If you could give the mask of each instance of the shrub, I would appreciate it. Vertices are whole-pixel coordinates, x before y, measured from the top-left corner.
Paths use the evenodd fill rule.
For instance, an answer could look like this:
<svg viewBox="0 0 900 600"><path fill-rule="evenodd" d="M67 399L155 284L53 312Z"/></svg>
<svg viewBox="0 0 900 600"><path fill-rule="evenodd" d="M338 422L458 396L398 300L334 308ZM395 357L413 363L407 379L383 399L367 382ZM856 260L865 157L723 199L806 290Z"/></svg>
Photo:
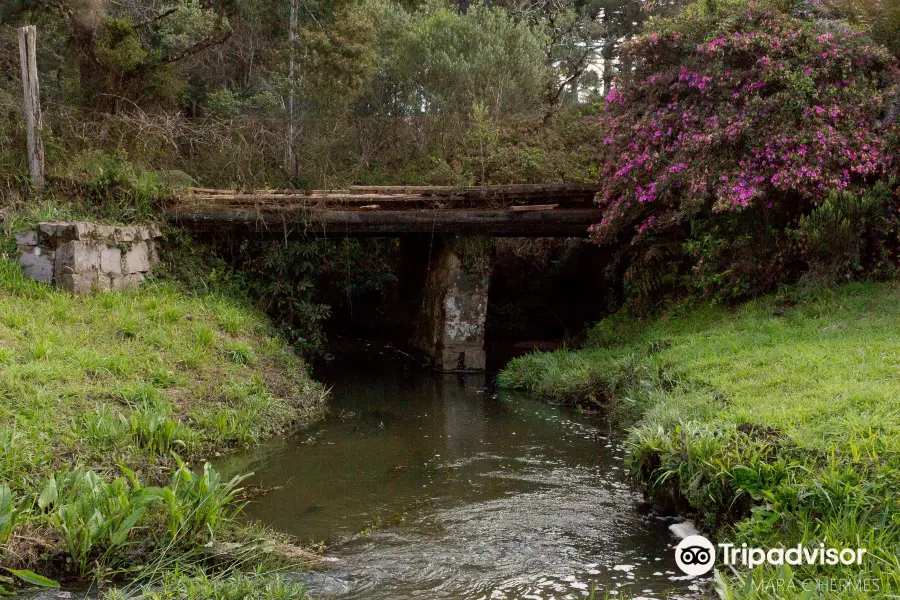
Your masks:
<svg viewBox="0 0 900 600"><path fill-rule="evenodd" d="M223 523L231 519L243 507L233 505L234 498L241 490L238 485L250 475L235 477L227 481L222 480L221 475L206 462L201 475L195 474L178 459L178 469L173 473L170 486L161 489L161 495L166 505L168 513L168 531L173 539L184 539L196 544L198 536L207 536L213 538L218 527Z"/></svg>
<svg viewBox="0 0 900 600"><path fill-rule="evenodd" d="M833 21L814 21L737 2L718 10L710 2L691 5L678 17L657 22L644 34L625 46L621 60L630 66L608 95L606 108L598 118L604 136L599 173L604 186L598 200L605 217L591 229L596 242L630 244L632 279L640 269L670 270L684 261L696 272L716 274L705 279L710 291L731 297L766 291L791 274L801 256L785 238L799 218L821 205L830 189L857 194L896 170L893 142L896 124L884 128L881 121L891 89L892 55L858 31ZM650 247L658 251L645 259Z"/></svg>
<svg viewBox="0 0 900 600"><path fill-rule="evenodd" d="M85 194L106 216L114 216L121 220L145 220L153 217L157 202L169 192L164 184L162 175L152 171L144 170L132 162L125 150L118 150L114 153L108 153L101 150L88 150L73 159L69 167L71 173L76 174L83 187L80 192Z"/></svg>
<svg viewBox="0 0 900 600"><path fill-rule="evenodd" d="M112 567L125 558L113 551L125 544L129 534L137 525L158 495L156 488L141 488L136 481L129 481L122 477L108 482L91 470L76 470L61 475L58 482L54 476L45 483L38 500L39 509L48 511L50 522L62 532L71 561L79 573L84 576L95 564Z"/></svg>
<svg viewBox="0 0 900 600"><path fill-rule="evenodd" d="M810 266L809 276L828 283L835 283L843 278L850 279L855 271L863 269L863 251L867 246L871 249L870 258L877 258L889 251L878 236L883 229L883 223L891 221L891 215L888 209L890 198L888 186L880 182L877 186L863 194L832 190L827 194L824 202L807 215L800 218L798 229L804 253Z"/></svg>
<svg viewBox="0 0 900 600"><path fill-rule="evenodd" d="M830 3L835 12L867 27L874 39L888 48L891 52L900 58L900 0L842 0Z"/></svg>

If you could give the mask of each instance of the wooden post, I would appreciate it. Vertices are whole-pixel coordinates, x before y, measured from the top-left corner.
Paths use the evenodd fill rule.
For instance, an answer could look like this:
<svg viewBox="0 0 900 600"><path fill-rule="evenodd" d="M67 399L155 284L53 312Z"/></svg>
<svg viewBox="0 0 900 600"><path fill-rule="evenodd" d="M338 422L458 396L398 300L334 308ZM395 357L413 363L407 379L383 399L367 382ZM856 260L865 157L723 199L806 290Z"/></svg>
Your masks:
<svg viewBox="0 0 900 600"><path fill-rule="evenodd" d="M35 186L40 187L44 185L44 150L42 140L42 120L40 104L38 73L36 59L36 28L32 26L25 26L18 30L22 77L24 92L24 110L26 118L28 147L28 159L32 182Z"/></svg>

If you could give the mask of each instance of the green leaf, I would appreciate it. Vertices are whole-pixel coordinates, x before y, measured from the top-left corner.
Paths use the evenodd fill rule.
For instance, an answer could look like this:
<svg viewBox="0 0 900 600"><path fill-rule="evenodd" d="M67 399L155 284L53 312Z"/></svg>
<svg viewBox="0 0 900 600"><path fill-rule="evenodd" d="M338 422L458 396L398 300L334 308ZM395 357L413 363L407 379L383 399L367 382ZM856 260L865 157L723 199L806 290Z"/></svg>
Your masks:
<svg viewBox="0 0 900 600"><path fill-rule="evenodd" d="M144 514L146 510L146 505L135 508L131 513L122 523L111 539L111 544L114 546L118 545L123 542L129 533Z"/></svg>
<svg viewBox="0 0 900 600"><path fill-rule="evenodd" d="M59 589L61 585L57 582L28 570L18 570L6 568L4 569L9 572L21 580L29 584L37 587L46 588Z"/></svg>
<svg viewBox="0 0 900 600"><path fill-rule="evenodd" d="M58 499L58 489L55 477L51 475L49 480L41 492L38 499L38 505L41 510L45 509L49 506L57 503Z"/></svg>

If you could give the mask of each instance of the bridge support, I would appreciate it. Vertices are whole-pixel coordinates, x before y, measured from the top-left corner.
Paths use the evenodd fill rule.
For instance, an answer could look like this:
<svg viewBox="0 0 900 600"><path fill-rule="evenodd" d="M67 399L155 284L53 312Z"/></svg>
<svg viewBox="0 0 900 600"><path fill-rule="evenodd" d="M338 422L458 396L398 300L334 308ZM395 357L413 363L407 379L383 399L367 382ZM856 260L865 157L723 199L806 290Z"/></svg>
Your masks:
<svg viewBox="0 0 900 600"><path fill-rule="evenodd" d="M424 291L415 300L421 298L412 345L428 355L436 369L444 372L459 371L484 371L486 363L484 339L491 268L490 241L484 238L448 236L417 236L402 242L401 253L409 256L412 262L418 257L425 257Z"/></svg>

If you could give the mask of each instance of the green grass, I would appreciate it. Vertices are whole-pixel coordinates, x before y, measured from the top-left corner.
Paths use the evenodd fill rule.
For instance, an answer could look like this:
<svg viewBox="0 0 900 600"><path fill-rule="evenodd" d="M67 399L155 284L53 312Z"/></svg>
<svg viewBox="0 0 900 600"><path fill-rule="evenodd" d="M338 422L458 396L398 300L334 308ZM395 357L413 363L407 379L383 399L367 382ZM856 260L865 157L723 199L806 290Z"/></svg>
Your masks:
<svg viewBox="0 0 900 600"><path fill-rule="evenodd" d="M15 262L4 257L0 246L0 565L35 571L51 577L98 581L142 577L134 568L154 561L168 565L154 578L150 597L240 597L267 598L296 597L296 586L231 569L223 574L193 566L192 552L210 542L243 535L234 521L240 480L224 481L212 468L202 468L204 459L321 418L325 405L325 390L309 378L307 366L274 332L269 320L241 298L208 288L204 292L164 278L146 282L139 291L75 296L25 279ZM204 576L192 584L180 570L189 567ZM11 582L0 578L0 591ZM198 467L182 467L181 459Z"/></svg>
<svg viewBox="0 0 900 600"><path fill-rule="evenodd" d="M721 307L693 307L644 322L615 318L597 325L585 350L530 355L513 361L498 379L503 386L530 390L554 401L585 400L608 405L615 417L628 426L631 470L657 502L695 513L703 526L721 540L766 547L827 544L867 548L870 555L862 567L794 567L793 572L760 567L754 572L725 572L718 588L723 598L868 598L900 593L900 402L900 284L852 284L795 298L767 297L730 311ZM801 580L869 580L878 588L855 586L803 593Z"/></svg>
<svg viewBox="0 0 900 600"><path fill-rule="evenodd" d="M95 456L90 445L113 446L118 458L144 459L176 449L184 456L198 457L221 446L229 431L210 422L209 413L228 408L245 431L237 438L268 436L293 424L318 418L323 408L323 389L307 377L305 366L285 344L274 341L266 318L245 307L239 307L222 296L186 294L177 284L148 282L139 292L72 296L26 280L13 262L0 259L0 355L4 359L0 379L0 422L15 431L35 453L35 461L49 470L69 464L72 456L86 456L116 466L110 456ZM218 316L222 308L229 309L227 324L234 324L234 311L244 310L246 322L242 329L231 334ZM118 431L120 422L128 426L125 433Z"/></svg>
<svg viewBox="0 0 900 600"><path fill-rule="evenodd" d="M277 573L273 575L261 572L251 573L234 572L213 576L201 569L190 568L169 570L161 580L152 586L126 591L114 590L107 595L108 600L123 600L138 597L148 600L302 600L306 597L305 589L302 585L290 582Z"/></svg>

